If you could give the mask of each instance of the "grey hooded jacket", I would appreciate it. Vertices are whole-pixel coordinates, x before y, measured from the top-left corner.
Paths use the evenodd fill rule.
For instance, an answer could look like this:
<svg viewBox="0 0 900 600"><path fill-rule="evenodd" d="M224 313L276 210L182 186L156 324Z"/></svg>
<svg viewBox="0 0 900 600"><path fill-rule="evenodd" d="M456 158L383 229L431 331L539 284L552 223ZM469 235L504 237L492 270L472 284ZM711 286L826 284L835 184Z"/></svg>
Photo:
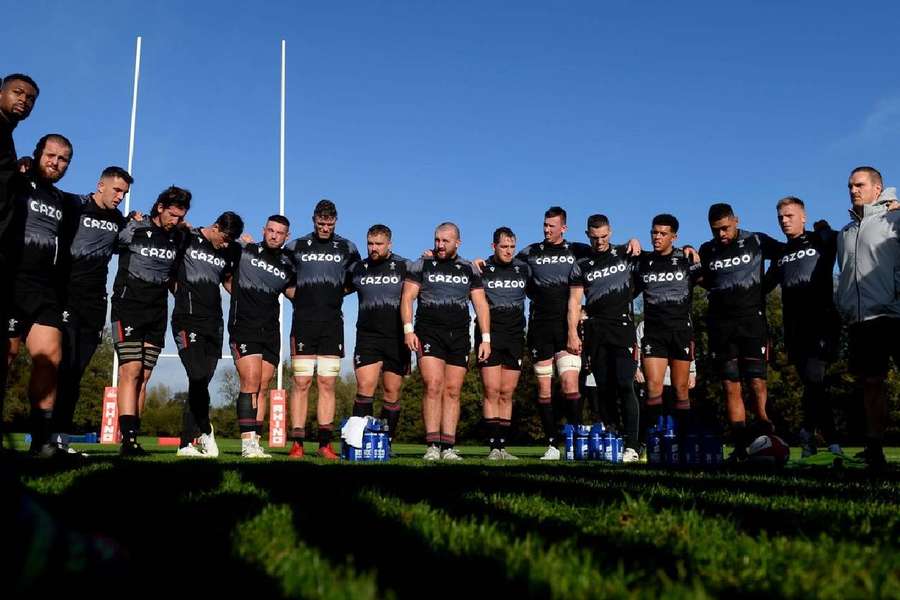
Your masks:
<svg viewBox="0 0 900 600"><path fill-rule="evenodd" d="M886 188L875 203L864 206L861 219L854 211L850 211L852 219L840 232L838 239L838 262L840 273L835 298L836 305L847 323L852 324L884 316L900 318L900 211L888 212L887 203L897 198L895 188Z"/></svg>

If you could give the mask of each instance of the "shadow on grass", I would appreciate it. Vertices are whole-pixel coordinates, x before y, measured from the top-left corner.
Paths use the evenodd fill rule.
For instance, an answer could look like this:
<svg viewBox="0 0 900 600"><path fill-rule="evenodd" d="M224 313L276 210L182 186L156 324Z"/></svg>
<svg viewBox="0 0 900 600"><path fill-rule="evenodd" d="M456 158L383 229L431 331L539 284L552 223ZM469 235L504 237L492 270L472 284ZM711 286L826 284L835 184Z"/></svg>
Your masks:
<svg viewBox="0 0 900 600"><path fill-rule="evenodd" d="M620 503L625 495L645 498L653 507L689 510L736 519L740 529L812 537L824 532L844 539L853 538L854 515L799 514L789 509L736 505L708 497L713 493L741 491L759 495L842 498L863 503L896 498L897 473L890 472L874 486L868 473L848 473L837 482L832 472L789 472L778 478L767 474L711 475L577 465L518 465L501 468L484 464L444 465L399 464L377 465L332 465L278 462L251 464L233 461L120 461L114 458L99 458L89 463L112 468L87 467L74 471L53 462L18 460L13 466L15 476L28 482L31 493L64 527L117 540L124 548L132 582L144 592L186 594L248 591L262 597L282 596L282 582L239 557L234 542L235 526L260 514L267 505L284 504L291 507L296 538L334 565L348 565L376 572L379 590L393 592L402 597L478 595L547 595L526 579L507 580L503 559L489 556L461 557L429 544L403 519L381 517L359 494L374 489L409 503L424 502L458 519L474 516L494 522L514 539L536 531L547 543L574 539L596 549L607 543L564 521L522 517L465 497L468 493L533 495L578 506ZM624 543L597 555L597 564L614 571L619 561L674 575L679 558L654 546ZM669 486L685 492L674 496L657 493ZM422 587L422 580L431 580L437 591ZM593 486L590 481L603 481L607 486Z"/></svg>

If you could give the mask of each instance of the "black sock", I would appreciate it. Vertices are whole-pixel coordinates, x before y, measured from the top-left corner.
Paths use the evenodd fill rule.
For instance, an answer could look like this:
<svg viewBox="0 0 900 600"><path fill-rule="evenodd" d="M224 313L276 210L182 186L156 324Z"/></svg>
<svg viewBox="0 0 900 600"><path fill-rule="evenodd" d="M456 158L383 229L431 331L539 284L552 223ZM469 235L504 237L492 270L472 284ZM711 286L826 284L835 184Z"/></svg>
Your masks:
<svg viewBox="0 0 900 600"><path fill-rule="evenodd" d="M37 450L39 449L50 441L51 429L53 413L52 409L47 410L36 407L32 407L30 418L31 422L31 433L32 437L31 448Z"/></svg>
<svg viewBox="0 0 900 600"><path fill-rule="evenodd" d="M635 450L639 450L639 431L640 407L634 389L633 381L623 382L619 383L618 390L619 396L622 406L624 431L623 434L623 440L625 447Z"/></svg>
<svg viewBox="0 0 900 600"><path fill-rule="evenodd" d="M182 416L182 425L181 432L180 447L183 448L191 444L194 438L195 421L192 415L188 402L185 402L183 407Z"/></svg>
<svg viewBox="0 0 900 600"><path fill-rule="evenodd" d="M188 403L193 420L193 424L200 433L209 434L212 432L209 417L210 398L208 387L208 382L206 379L200 380L189 380L188 399Z"/></svg>
<svg viewBox="0 0 900 600"><path fill-rule="evenodd" d="M497 442L497 447L502 450L505 446L507 440L509 436L509 432L511 428L511 419L498 418L497 421L497 430L499 438Z"/></svg>
<svg viewBox="0 0 900 600"><path fill-rule="evenodd" d="M660 402L652 404L650 402L654 400L648 399L648 403L644 406L647 413L647 419L648 427L653 427L657 426L659 419L663 413L663 406L660 398Z"/></svg>
<svg viewBox="0 0 900 600"><path fill-rule="evenodd" d="M263 425L263 421L256 420L255 425L255 431L257 435L257 436L261 437L262 435Z"/></svg>
<svg viewBox="0 0 900 600"><path fill-rule="evenodd" d="M134 415L119 415L119 426L123 444L134 444L137 442L138 418Z"/></svg>
<svg viewBox="0 0 900 600"><path fill-rule="evenodd" d="M674 414L676 425L676 430L679 437L684 436L693 425L692 420L692 413L690 409L683 409L677 408L674 410Z"/></svg>
<svg viewBox="0 0 900 600"><path fill-rule="evenodd" d="M323 425L321 423L318 427L318 439L319 447L323 448L330 445L332 437L333 429L332 424L327 424Z"/></svg>
<svg viewBox="0 0 900 600"><path fill-rule="evenodd" d="M551 398L539 398L539 402L538 407L547 445L555 445L557 434Z"/></svg>
<svg viewBox="0 0 900 600"><path fill-rule="evenodd" d="M741 455L746 454L747 444L748 446L746 421L731 422L732 438L732 442L733 442L736 454Z"/></svg>
<svg viewBox="0 0 900 600"><path fill-rule="evenodd" d="M304 442L305 438L305 429L300 427L293 427L290 431L288 438L291 442L296 442L302 446Z"/></svg>
<svg viewBox="0 0 900 600"><path fill-rule="evenodd" d="M254 432L256 423L256 410L253 406L253 394L246 392L240 392L236 401L237 415L239 430L241 434Z"/></svg>
<svg viewBox="0 0 900 600"><path fill-rule="evenodd" d="M373 415L373 406L374 398L370 396L364 396L357 394L354 401L352 415L360 417L371 416Z"/></svg>
<svg viewBox="0 0 900 600"><path fill-rule="evenodd" d="M565 398L567 410L567 421L573 425L580 425L582 420L583 407L580 393L573 393L565 394Z"/></svg>
<svg viewBox="0 0 900 600"><path fill-rule="evenodd" d="M442 450L448 450L453 448L455 444L455 435L446 434L440 433L440 446Z"/></svg>
<svg viewBox="0 0 900 600"><path fill-rule="evenodd" d="M384 402L381 414L381 418L387 420L389 431L389 436L392 441L395 436L397 427L399 421L400 411L400 402Z"/></svg>
<svg viewBox="0 0 900 600"><path fill-rule="evenodd" d="M493 418L483 418L482 425L490 450L497 448L496 443L498 435L497 434L497 419Z"/></svg>

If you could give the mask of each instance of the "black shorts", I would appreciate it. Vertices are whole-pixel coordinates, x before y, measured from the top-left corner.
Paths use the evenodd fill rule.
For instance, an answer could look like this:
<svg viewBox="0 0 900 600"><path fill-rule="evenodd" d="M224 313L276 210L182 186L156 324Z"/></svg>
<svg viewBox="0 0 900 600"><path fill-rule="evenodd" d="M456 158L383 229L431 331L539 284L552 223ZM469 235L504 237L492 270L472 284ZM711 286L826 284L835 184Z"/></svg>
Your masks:
<svg viewBox="0 0 900 600"><path fill-rule="evenodd" d="M469 356L471 349L469 333L468 329L453 329L423 328L417 326L415 332L419 340L421 350L418 355L419 359L427 357L438 358L453 366L468 367Z"/></svg>
<svg viewBox="0 0 900 600"><path fill-rule="evenodd" d="M271 333L267 336L262 336L258 333L251 335L242 336L239 332L230 333L229 338L229 344L234 361L236 362L240 359L247 356L262 355L262 360L276 366L277 367L280 361L280 337L277 331Z"/></svg>
<svg viewBox="0 0 900 600"><path fill-rule="evenodd" d="M515 335L507 335L495 332L491 336L491 353L489 357L486 361L478 361L478 368L501 366L504 368L514 370L521 370L522 357L524 352L524 337L522 333ZM475 346L476 350L480 345L482 340L480 330L476 329L475 340Z"/></svg>
<svg viewBox="0 0 900 600"><path fill-rule="evenodd" d="M719 364L737 359L766 361L768 354L768 338L766 321L763 316L752 316L748 317L708 319L709 350L711 358Z"/></svg>
<svg viewBox="0 0 900 600"><path fill-rule="evenodd" d="M854 375L862 377L884 377L888 374L890 357L892 358L896 367L900 368L900 343L897 338L900 334L900 317L879 317L859 323L855 323L848 328L849 338L849 368Z"/></svg>
<svg viewBox="0 0 900 600"><path fill-rule="evenodd" d="M644 336L641 341L641 354L643 358L663 358L671 360L690 361L694 360L694 353L693 330L688 328L672 329L649 328L645 324Z"/></svg>
<svg viewBox="0 0 900 600"><path fill-rule="evenodd" d="M62 311L56 291L51 287L33 286L17 282L16 288L10 298L6 308L7 326L7 337L12 338L25 338L33 325L36 324L63 329Z"/></svg>
<svg viewBox="0 0 900 600"><path fill-rule="evenodd" d="M566 351L568 340L568 325L565 317L558 321L551 321L545 320L537 321L533 320L529 323L527 335L527 345L533 361L537 362L552 359L559 352Z"/></svg>
<svg viewBox="0 0 900 600"><path fill-rule="evenodd" d="M167 325L167 305L162 305L158 307L123 302L113 304L111 312L111 329L114 343L129 342L144 342L161 349L164 345L164 337Z"/></svg>
<svg viewBox="0 0 900 600"><path fill-rule="evenodd" d="M411 362L411 352L406 345L403 338L387 338L383 336L358 332L354 352L354 367L357 368L381 362L383 371L394 373L403 376L409 374Z"/></svg>
<svg viewBox="0 0 900 600"><path fill-rule="evenodd" d="M809 359L819 360L828 363L835 362L840 344L840 323L839 316L835 315L828 315L816 320L791 320L785 319L784 329L785 339L785 345L790 361L795 364L800 364Z"/></svg>
<svg viewBox="0 0 900 600"><path fill-rule="evenodd" d="M184 325L179 325L173 321L172 330L179 356L189 379L195 379L212 378L218 362L221 357L223 338L221 329L217 332L206 332Z"/></svg>
<svg viewBox="0 0 900 600"><path fill-rule="evenodd" d="M591 372L594 376L596 387L602 390L617 385L628 385L632 383L636 372L637 364L632 347L615 346L597 342L585 347L584 353L590 362Z"/></svg>
<svg viewBox="0 0 900 600"><path fill-rule="evenodd" d="M303 355L344 357L344 337L343 320L339 318L331 321L311 321L299 319L293 320L290 336L290 352L291 356Z"/></svg>

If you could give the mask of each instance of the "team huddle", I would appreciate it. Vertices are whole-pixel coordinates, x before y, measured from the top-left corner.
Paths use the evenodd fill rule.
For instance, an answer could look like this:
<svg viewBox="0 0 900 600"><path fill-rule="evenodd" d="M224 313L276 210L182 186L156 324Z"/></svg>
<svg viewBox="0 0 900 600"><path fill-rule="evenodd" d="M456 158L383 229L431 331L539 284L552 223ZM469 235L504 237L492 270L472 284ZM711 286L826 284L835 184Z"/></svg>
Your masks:
<svg viewBox="0 0 900 600"><path fill-rule="evenodd" d="M415 261L392 252L392 230L381 223L368 228L364 259L352 242L336 233L337 206L323 199L313 208L311 232L290 241L290 221L280 214L268 217L258 242L245 232L242 218L229 210L205 227L186 226L192 193L174 185L161 192L147 214L123 214L118 208L134 180L126 170L113 166L102 171L95 191L80 197L57 188L73 157L73 144L59 133L42 136L30 158L18 159L11 135L17 123L29 116L40 90L26 74L4 78L0 92L0 258L8 285L0 295L0 310L8 328L7 369L24 343L33 361L30 384L32 453L45 457L75 455L67 439L82 377L105 329L108 264L119 255L111 300L111 331L118 362L118 404L122 456L146 454L137 439L147 386L165 341L169 294L175 295L170 327L190 385L179 456L216 457L219 452L209 414L209 386L220 358L226 326L220 289L228 292L227 338L241 384L236 403L243 458L269 458L260 442L268 388L280 360L279 297L292 302L289 457L303 458L310 388L316 378L318 456L337 460L333 448L336 381L345 352L342 306L345 295L356 292L359 306L353 360L357 384L353 416L372 416L376 389L383 386L382 415L393 437L400 414L400 391L414 352L423 382L424 460L462 460L455 446L462 384L474 351L483 386L483 414L492 460L516 460L506 448L523 357L527 351L537 379L537 400L546 449L541 460L559 460L559 421L581 424L585 375L590 376L602 401L621 405L625 463L641 460L640 412L653 423L665 410L687 431L691 422L690 377L694 356L693 287L707 289L709 352L722 383L734 449L729 461L743 461L754 436L774 431L765 409L769 333L765 312L766 293L781 286L786 347L804 385L803 455L816 453L816 431L823 436L831 452L839 453L824 375L838 354L842 321L848 325L850 366L862 385L867 422L865 460L874 467L885 465L882 442L887 416L885 382L891 356L900 365L900 217L893 188L885 189L879 171L860 166L850 174L851 222L839 232L820 221L808 231L804 203L792 195L777 202L778 223L787 241L742 229L731 205L714 203L707 213L712 239L695 248L678 244L679 221L670 213L652 217L648 250L636 239L615 245L609 218L597 213L586 219L586 243L567 240L567 213L557 205L544 212L542 240L519 249L517 235L506 226L495 229L490 257L468 261L459 256L460 227L449 221L435 227L433 249ZM638 341L633 302L643 295L643 334ZM638 371L646 381L646 400L641 407L633 384ZM747 426L743 385L749 386L754 425ZM553 405L554 373L565 401ZM672 402L664 402L664 385L672 385ZM835 293L833 272L836 260L841 270ZM473 349L470 304L475 314Z"/></svg>

